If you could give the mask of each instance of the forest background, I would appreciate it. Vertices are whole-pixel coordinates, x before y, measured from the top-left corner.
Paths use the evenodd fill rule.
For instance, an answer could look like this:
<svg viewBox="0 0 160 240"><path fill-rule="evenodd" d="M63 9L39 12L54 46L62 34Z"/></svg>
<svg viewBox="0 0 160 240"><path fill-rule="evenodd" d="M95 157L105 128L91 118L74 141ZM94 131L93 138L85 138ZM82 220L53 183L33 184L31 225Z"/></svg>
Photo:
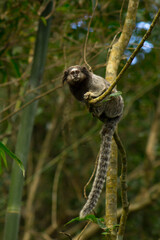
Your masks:
<svg viewBox="0 0 160 240"><path fill-rule="evenodd" d="M88 24L91 18L96 1L79 0L75 1L61 0L54 2L50 14L43 16L44 10L49 1L24 1L1 1L0 6L0 35L1 39L0 52L0 141L12 151L18 153L27 146L18 138L19 128L22 132L22 121L25 103L37 97L38 101L34 106L27 122L23 127L23 136L25 140L28 133L32 133L28 149L27 160L27 167L23 190L19 238L24 240L35 239L65 239L69 238L63 231L76 239L77 234L84 228L84 222L63 226L66 222L77 216L84 202L83 189L93 171L101 140L99 134L102 123L91 116L85 106L77 102L71 95L67 86L61 86L63 72L67 67L77 64L83 64L84 45L88 29ZM160 179L159 175L160 165L159 123L160 115L160 37L159 31L160 21L154 28L151 35L147 40L118 84L118 90L122 91L125 104L124 115L119 125L119 134L127 151L128 173L128 197L130 204L130 211L126 226L125 239L150 239L154 240L160 239L160 219L159 215L160 205ZM128 1L108 1L100 0L94 14L89 32L86 55L87 61L97 75L105 76L106 65L113 42L119 38L126 15L128 5ZM136 25L131 38L120 63L119 70L121 69L148 29L160 5L158 0L144 1L139 2L136 20ZM0 238L2 238L4 231L6 209L8 204L13 160L7 157L8 171L2 162L0 189L1 196L0 203ZM82 239L103 239L100 227L90 225ZM50 38L43 48L43 37L38 46L37 39L37 31L40 21L42 28L48 25L50 20L50 30L42 34L45 39ZM96 216L104 216L105 210L105 191L103 191L96 210ZM37 69L41 69L40 77L43 82L31 83L31 77L37 73ZM41 50L44 55L39 55L36 63L34 52L36 48ZM118 208L121 208L120 192L118 189ZM28 89L28 81L37 89ZM120 174L121 164L119 160L118 165L118 177ZM29 128L34 121L33 133ZM16 195L18 191L13 191Z"/></svg>

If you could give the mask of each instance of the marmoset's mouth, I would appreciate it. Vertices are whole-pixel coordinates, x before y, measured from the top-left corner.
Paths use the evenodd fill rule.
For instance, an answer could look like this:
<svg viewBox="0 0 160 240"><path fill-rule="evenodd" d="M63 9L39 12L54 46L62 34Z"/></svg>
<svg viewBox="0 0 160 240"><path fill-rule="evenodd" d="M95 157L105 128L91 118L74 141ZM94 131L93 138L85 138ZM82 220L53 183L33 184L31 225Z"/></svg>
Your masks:
<svg viewBox="0 0 160 240"><path fill-rule="evenodd" d="M68 79L67 82L72 85L74 85L78 84L79 80L80 82L79 78L71 78L73 79Z"/></svg>
<svg viewBox="0 0 160 240"><path fill-rule="evenodd" d="M74 78L74 80L75 82L79 81L79 78Z"/></svg>

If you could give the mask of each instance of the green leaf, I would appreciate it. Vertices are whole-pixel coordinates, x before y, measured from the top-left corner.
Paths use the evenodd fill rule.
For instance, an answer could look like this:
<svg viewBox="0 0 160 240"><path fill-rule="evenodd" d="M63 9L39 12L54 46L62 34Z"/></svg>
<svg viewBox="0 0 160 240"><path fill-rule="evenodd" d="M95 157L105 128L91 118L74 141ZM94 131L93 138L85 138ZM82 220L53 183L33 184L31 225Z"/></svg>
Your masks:
<svg viewBox="0 0 160 240"><path fill-rule="evenodd" d="M106 235L110 234L111 230L111 228L107 228L107 226L105 230L102 234L102 235Z"/></svg>
<svg viewBox="0 0 160 240"><path fill-rule="evenodd" d="M1 160L2 162L1 156L0 154L0 174L2 174L2 163Z"/></svg>
<svg viewBox="0 0 160 240"><path fill-rule="evenodd" d="M10 53L8 53L8 55L10 59L11 64L13 68L16 75L16 77L19 77L17 78L21 77L19 66L17 62L13 59Z"/></svg>
<svg viewBox="0 0 160 240"><path fill-rule="evenodd" d="M91 214L92 215L88 215L84 218L82 219L85 220L89 220L95 223L97 223L97 217L96 219L95 215Z"/></svg>
<svg viewBox="0 0 160 240"><path fill-rule="evenodd" d="M0 149L0 153L1 157L3 160L4 164L7 170L8 168L8 166L5 153L4 150Z"/></svg>
<svg viewBox="0 0 160 240"><path fill-rule="evenodd" d="M70 10L71 5L67 3L62 6L56 8L56 11L66 11Z"/></svg>
<svg viewBox="0 0 160 240"><path fill-rule="evenodd" d="M46 25L47 27L47 22L45 18L43 17L39 18L41 19L45 27Z"/></svg>
<svg viewBox="0 0 160 240"><path fill-rule="evenodd" d="M119 224L115 224L113 227L113 229L115 229L119 227L121 225Z"/></svg>
<svg viewBox="0 0 160 240"><path fill-rule="evenodd" d="M81 217L78 217L74 218L65 224L65 226L73 222L77 221L81 221L82 219L79 218Z"/></svg>
<svg viewBox="0 0 160 240"><path fill-rule="evenodd" d="M104 218L98 218L94 215L89 215L84 218L87 220L89 220L99 225L100 228L105 229L107 228L105 222Z"/></svg>
<svg viewBox="0 0 160 240"><path fill-rule="evenodd" d="M111 228L106 228L108 227L104 228L104 233L103 231L102 235L106 235L110 233L111 232ZM115 228L119 227L119 224L115 224L113 227L113 229L117 229Z"/></svg>
<svg viewBox="0 0 160 240"><path fill-rule="evenodd" d="M110 100L112 96L113 97L117 97L123 94L122 93L121 91L116 91L118 92L112 93L110 94L107 99L102 100L101 102L104 103Z"/></svg>
<svg viewBox="0 0 160 240"><path fill-rule="evenodd" d="M1 142L0 143L0 152L4 151L5 152L13 159L14 159L19 166L22 171L24 177L25 175L25 170L23 165L20 159L12 152Z"/></svg>
<svg viewBox="0 0 160 240"><path fill-rule="evenodd" d="M100 228L104 230L104 229L108 229L107 228L105 224L104 218L97 218L95 215L91 214L89 215L88 215L82 219L79 217L77 217L71 220L64 225L67 225L73 222L78 221L82 221L87 220L92 222L98 224Z"/></svg>
<svg viewBox="0 0 160 240"><path fill-rule="evenodd" d="M110 100L111 98L109 96L108 98L101 101L101 103L104 103ZM99 104L99 106L100 106L100 105Z"/></svg>
<svg viewBox="0 0 160 240"><path fill-rule="evenodd" d="M110 97L114 97L112 96L116 97L122 95L122 92L120 91L116 91L118 92L112 93L108 96Z"/></svg>
<svg viewBox="0 0 160 240"><path fill-rule="evenodd" d="M100 220L102 219L97 219L97 223L101 229L106 229L107 228L105 222L103 221Z"/></svg>
<svg viewBox="0 0 160 240"><path fill-rule="evenodd" d="M110 234L110 229L108 228L109 229L105 230L106 231L102 233L102 235L106 235Z"/></svg>
<svg viewBox="0 0 160 240"><path fill-rule="evenodd" d="M97 223L97 218L93 215L87 215L87 216L83 218L77 217L71 220L64 225L67 225L71 223L76 221L80 221L89 220L95 223Z"/></svg>

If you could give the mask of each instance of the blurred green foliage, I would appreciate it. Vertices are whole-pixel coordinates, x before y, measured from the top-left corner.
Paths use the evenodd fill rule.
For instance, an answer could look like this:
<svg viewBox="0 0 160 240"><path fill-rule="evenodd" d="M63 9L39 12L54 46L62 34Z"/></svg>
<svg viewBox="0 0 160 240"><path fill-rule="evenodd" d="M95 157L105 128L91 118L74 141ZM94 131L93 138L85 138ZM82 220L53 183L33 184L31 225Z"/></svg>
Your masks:
<svg viewBox="0 0 160 240"><path fill-rule="evenodd" d="M45 149L43 144L48 133L52 130L52 140L42 168L42 172L34 203L34 212L35 222L33 228L35 232L43 232L51 223L52 195L54 180L58 163L63 160L63 165L59 176L57 190L57 214L59 229L64 229L64 223L77 216L84 202L83 195L83 188L93 170L100 143L99 132L102 124L91 116L84 105L76 101L71 95L68 88L65 86L42 98L39 102L31 144L26 181L23 197L20 239L22 239L26 218L26 206L28 193L34 177L36 166ZM119 132L125 146L128 158L128 175L140 165L143 172L143 165L146 160L146 147L152 124L154 120L160 91L160 56L159 51L160 45L159 22L154 29L145 46L138 54L136 58L119 83L118 88L122 93L125 103L124 117L119 125ZM43 1L21 0L23 1L4 1L0 3L0 35L1 39L0 50L0 111L11 106L0 114L1 119L23 105L23 96L27 94L26 84L28 80L32 61L38 20L44 5ZM92 14L92 1L78 0L57 0L53 14L52 26L44 77L43 82L40 89L42 93L60 84L64 69L71 65L83 64L83 49L89 20ZM127 8L127 2L125 2L120 20L120 13L122 2L114 0L110 1L100 0L91 25L87 47L87 61L92 67L95 73L104 76L109 47L115 35L124 21ZM125 239L134 240L132 239L156 240L160 238L159 219L160 202L158 197L152 204L130 215L128 219ZM140 1L137 17L137 24L141 23L141 28L137 25L120 65L120 70L133 50L139 42L160 6L157 0ZM20 112L0 125L0 140L14 151L20 117ZM9 172L4 171L1 176L0 191L1 195L0 206L0 237L2 236L5 216L5 210L10 180L9 180L11 164L9 159ZM129 201L133 200L141 191L147 191L145 178L144 173L140 177L136 177L129 182ZM99 217L104 215L104 192L95 211ZM150 185L160 182L159 167L156 167ZM155 161L159 162L159 133L155 149ZM101 234L97 233L89 239L95 240ZM80 231L82 226L78 226L76 234ZM51 237L57 237L56 233L52 233ZM119 196L118 205L121 206ZM37 239L33 234L32 239ZM63 235L58 237L63 240ZM86 191L89 192L90 185Z"/></svg>

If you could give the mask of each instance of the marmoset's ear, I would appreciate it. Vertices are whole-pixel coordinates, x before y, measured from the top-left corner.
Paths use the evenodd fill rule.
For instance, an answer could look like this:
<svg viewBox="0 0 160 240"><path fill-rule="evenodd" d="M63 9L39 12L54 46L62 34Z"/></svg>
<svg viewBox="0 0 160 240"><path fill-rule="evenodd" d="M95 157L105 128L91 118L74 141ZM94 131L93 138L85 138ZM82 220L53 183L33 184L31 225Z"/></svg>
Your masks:
<svg viewBox="0 0 160 240"><path fill-rule="evenodd" d="M83 72L88 79L90 77L90 73L86 67L84 66L82 66L81 68L82 74Z"/></svg>
<svg viewBox="0 0 160 240"><path fill-rule="evenodd" d="M68 73L67 69L65 72L64 70L64 74L62 80L63 85L64 83L67 79Z"/></svg>
<svg viewBox="0 0 160 240"><path fill-rule="evenodd" d="M84 66L82 66L81 69L81 71L85 73L88 72L87 68Z"/></svg>

